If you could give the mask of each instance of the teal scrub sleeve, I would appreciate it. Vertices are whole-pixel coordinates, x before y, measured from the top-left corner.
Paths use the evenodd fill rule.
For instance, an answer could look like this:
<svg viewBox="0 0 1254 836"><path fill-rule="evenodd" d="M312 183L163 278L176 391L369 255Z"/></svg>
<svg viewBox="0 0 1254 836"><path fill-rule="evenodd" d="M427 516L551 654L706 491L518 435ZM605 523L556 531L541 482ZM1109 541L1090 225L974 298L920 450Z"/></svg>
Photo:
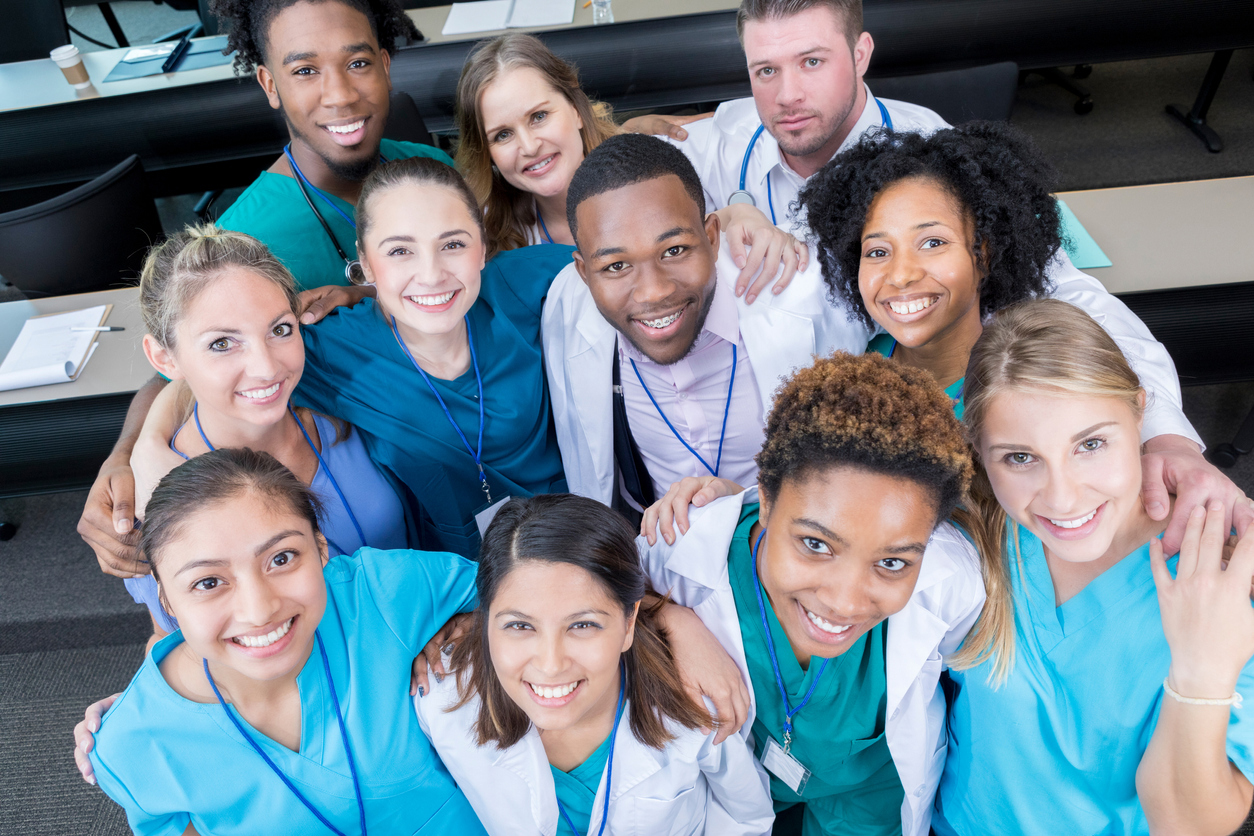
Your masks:
<svg viewBox="0 0 1254 836"><path fill-rule="evenodd" d="M538 331L545 297L557 275L572 262L573 247L559 244L537 244L499 253L486 264L482 274L481 292L494 308L499 308L512 321L519 324L528 322Z"/></svg>
<svg viewBox="0 0 1254 836"><path fill-rule="evenodd" d="M1226 742L1226 750L1228 757L1251 783L1254 783L1254 716L1247 715L1254 707L1254 658L1247 663L1238 679L1236 690L1242 695L1245 705L1243 710L1231 710Z"/></svg>
<svg viewBox="0 0 1254 836"><path fill-rule="evenodd" d="M472 611L477 605L476 579L477 564L453 553L406 550L386 551L367 548L358 551L352 559L384 621L405 647L416 655L444 624L455 614Z"/></svg>
<svg viewBox="0 0 1254 836"><path fill-rule="evenodd" d="M126 814L128 823L135 836L182 836L190 822L189 813L152 814L144 810L115 773L99 756L98 749L94 749L89 755L100 789L123 808Z"/></svg>

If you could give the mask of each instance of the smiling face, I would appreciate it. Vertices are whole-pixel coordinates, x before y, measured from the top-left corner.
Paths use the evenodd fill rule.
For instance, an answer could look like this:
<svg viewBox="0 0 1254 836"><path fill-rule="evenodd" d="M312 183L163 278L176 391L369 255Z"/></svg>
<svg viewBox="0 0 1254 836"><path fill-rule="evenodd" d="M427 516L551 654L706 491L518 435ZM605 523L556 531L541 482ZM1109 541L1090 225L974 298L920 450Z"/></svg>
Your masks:
<svg viewBox="0 0 1254 836"><path fill-rule="evenodd" d="M667 175L591 196L579 204L577 211L577 251L574 255L577 270L586 283L602 316L639 351L659 364L671 365L686 356L699 334L716 288L715 264L719 243L718 218L712 213L702 222L702 213L677 176Z"/></svg>
<svg viewBox="0 0 1254 836"><path fill-rule="evenodd" d="M902 345L914 349L954 335L972 345L981 332L979 288L982 272L973 242L974 234L971 218L951 194L931 178L909 178L894 183L876 196L868 211L862 236L859 289L868 314Z"/></svg>
<svg viewBox="0 0 1254 836"><path fill-rule="evenodd" d="M618 699L620 655L630 647L634 637L635 609L628 615L603 584L584 568L567 563L523 560L500 584L491 605L487 621L489 652L497 676L506 693L542 732L566 730L612 715Z"/></svg>
<svg viewBox="0 0 1254 836"><path fill-rule="evenodd" d="M480 226L459 194L449 187L409 181L376 193L371 199L370 224L359 254L367 280L376 285L379 303L387 315L394 315L400 328L416 334L439 335L461 329L464 316L477 299L486 253Z"/></svg>
<svg viewBox="0 0 1254 836"><path fill-rule="evenodd" d="M268 427L285 418L289 399L302 375L305 355L296 317L286 295L274 282L244 267L228 266L191 300L174 330L175 340L173 348L161 347L150 334L144 338L144 349L153 365L170 379L185 379L196 399L202 417L211 412L220 420L258 427Z"/></svg>
<svg viewBox="0 0 1254 836"><path fill-rule="evenodd" d="M833 157L861 114L860 104L865 104L862 82L874 46L869 35L861 32L851 49L840 14L820 5L789 16L746 21L743 40L755 103L762 122L786 154L796 159L798 173L807 177Z"/></svg>
<svg viewBox="0 0 1254 836"><path fill-rule="evenodd" d="M179 622L188 650L197 658L208 659L216 677L228 683L234 676L256 681L270 681L299 672L311 650L314 634L326 607L326 589L322 574L323 548L305 519L272 499L248 490L220 503L200 509L181 522L179 531L162 547L157 565L165 604Z"/></svg>
<svg viewBox="0 0 1254 836"><path fill-rule="evenodd" d="M1010 517L1041 539L1048 553L1065 562L1080 563L1101 559L1115 542L1137 526L1143 513L1141 502L1140 419L1127 403L1114 397L1090 397L1043 390L1009 391L996 395L989 404L976 446L997 498Z"/></svg>
<svg viewBox="0 0 1254 836"><path fill-rule="evenodd" d="M302 145L336 175L347 180L361 180L376 163L387 118L391 86L389 74L390 56L381 50L364 13L334 0L315 3L301 1L279 12L270 25L265 46L265 65L257 68L258 78L273 108L282 110L295 146Z"/></svg>
<svg viewBox="0 0 1254 836"><path fill-rule="evenodd" d="M483 91L480 97L480 121L485 126L487 146L493 162L507 182L520 190L542 196L553 196L565 193L576 170L583 159L582 121L571 102L550 84L541 72L531 67L517 67L503 70Z"/></svg>
<svg viewBox="0 0 1254 836"><path fill-rule="evenodd" d="M864 634L906 605L914 589L926 545L936 523L937 501L928 488L908 479L877 474L850 467L837 467L798 479L784 479L777 497L762 499L761 523L767 530L758 551L759 579L800 663L806 666L811 656L829 658L841 655Z"/></svg>

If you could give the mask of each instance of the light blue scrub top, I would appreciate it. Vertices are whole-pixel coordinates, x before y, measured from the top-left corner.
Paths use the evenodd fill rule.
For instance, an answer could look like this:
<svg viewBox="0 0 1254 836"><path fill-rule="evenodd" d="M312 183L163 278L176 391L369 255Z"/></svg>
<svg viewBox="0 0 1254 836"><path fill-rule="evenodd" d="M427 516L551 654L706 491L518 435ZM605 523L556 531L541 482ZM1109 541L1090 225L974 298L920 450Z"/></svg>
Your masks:
<svg viewBox="0 0 1254 836"><path fill-rule="evenodd" d="M565 818L559 814L556 836L586 836L590 830L591 815L597 792L607 765L611 736L607 736L600 746L581 764L567 773L550 764L554 780L557 799L579 831L573 834Z"/></svg>
<svg viewBox="0 0 1254 836"><path fill-rule="evenodd" d="M310 484L322 507L319 524L332 556L352 551L367 545L379 549L403 549L409 546L404 507L393 488L371 460L359 433L350 426L346 438L337 444L335 423L325 416L313 413L325 468L320 463ZM161 606L155 579L150 575L124 579L124 584L136 602L147 605L156 624L167 634L179 629L177 621ZM329 468L368 541L362 543L355 527L328 474ZM189 431L196 432L193 424Z"/></svg>
<svg viewBox="0 0 1254 836"><path fill-rule="evenodd" d="M1011 833L1041 836L1068 834L1149 834L1147 821L1136 794L1135 773L1156 726L1171 654L1163 632L1147 544L1123 559L1058 608L1041 540L1019 527L1020 561L1015 560L1013 542L1008 543L1016 625L1015 667L999 691L987 684L991 661L968 671L951 671L948 754L938 793L932 827L941 836ZM1254 778L1254 719L1247 710L1231 712L1227 741L1227 755L1247 778ZM1236 686L1249 706L1254 695L1254 664L1247 664Z"/></svg>
<svg viewBox="0 0 1254 836"><path fill-rule="evenodd" d="M476 564L451 554L363 549L354 555L335 557L326 565L327 607L318 631L326 650L361 783L369 834L433 835L485 833L475 814L421 731L408 691L412 659L451 616L476 607ZM237 732L220 705L195 703L180 696L165 681L158 664L184 640L180 631L157 643L124 693L105 716L90 757L101 788L124 808L135 834L182 834L190 820L200 834L219 836L270 833L330 834ZM246 726L250 735L326 818L345 834L360 834L358 809L349 766L319 652L315 647L297 678L302 707L300 752L294 752Z"/></svg>

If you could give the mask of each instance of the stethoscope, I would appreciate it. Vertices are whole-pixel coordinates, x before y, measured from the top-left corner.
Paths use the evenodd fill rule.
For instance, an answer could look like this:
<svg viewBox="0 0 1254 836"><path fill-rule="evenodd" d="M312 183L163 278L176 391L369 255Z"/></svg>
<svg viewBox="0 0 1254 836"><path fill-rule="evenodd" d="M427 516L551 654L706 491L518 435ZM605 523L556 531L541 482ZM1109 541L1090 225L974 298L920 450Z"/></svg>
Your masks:
<svg viewBox="0 0 1254 836"><path fill-rule="evenodd" d="M753 134L744 155L740 172L738 189L731 193L727 201L728 205L740 203L756 206L756 201L752 194L745 190L747 171L752 152L759 138L765 129L765 125L760 125ZM879 99L872 96L881 114L883 127L890 131L893 131L893 122L887 109ZM774 211L769 170L766 179L768 206L772 223L777 224L776 216Z"/></svg>
<svg viewBox="0 0 1254 836"><path fill-rule="evenodd" d="M327 195L311 183L300 169L291 153L289 143L283 150L296 177L297 183L302 195L330 241L337 254L345 263L345 280L352 284L352 273L355 262L349 258L326 221L313 202L309 192L310 188L355 230L355 221L335 204ZM380 154L380 161L386 164L387 160Z"/></svg>

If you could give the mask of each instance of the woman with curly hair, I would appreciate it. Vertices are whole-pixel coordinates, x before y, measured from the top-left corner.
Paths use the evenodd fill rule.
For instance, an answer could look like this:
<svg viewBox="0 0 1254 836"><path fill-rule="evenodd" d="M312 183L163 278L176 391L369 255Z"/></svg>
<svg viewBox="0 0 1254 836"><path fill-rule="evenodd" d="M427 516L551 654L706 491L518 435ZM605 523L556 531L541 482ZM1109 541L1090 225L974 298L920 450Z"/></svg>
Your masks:
<svg viewBox="0 0 1254 836"><path fill-rule="evenodd" d="M252 235L267 245L294 274L301 290L324 288L328 306L355 302L368 292L357 288L331 290L349 284L347 264L355 258L355 209L363 180L379 162L417 156L432 157L452 166L452 160L442 151L425 145L382 138L389 115L390 58L400 40L417 38L417 30L397 0L213 0L211 10L229 31L227 48L234 51L237 74L255 74L273 109L281 111L291 138L283 152L220 217L220 226Z"/></svg>
<svg viewBox="0 0 1254 836"><path fill-rule="evenodd" d="M1060 213L1051 191L1055 178L1052 168L1025 135L1001 123L972 123L930 134L879 132L865 136L814 176L800 197L817 243L824 279L834 300L847 305L866 326L884 329L868 347L904 364L927 370L947 391L961 416L961 385L967 359L987 317L1016 302L1052 294L1088 310L1105 323L1135 364L1139 356L1163 368L1153 381L1172 403L1179 405L1179 387L1169 358L1135 316L1094 280L1075 270L1061 250Z"/></svg>
<svg viewBox="0 0 1254 836"><path fill-rule="evenodd" d="M691 527L674 542L637 540L654 587L695 611L742 667L752 693L751 727L755 753L769 773L780 833L796 832L798 818L803 834L926 834L945 752L944 700L939 684L943 656L956 650L980 612L985 594L976 550L950 521L960 515L972 470L967 446L946 397L927 373L874 355L836 354L799 371L781 387L768 420L765 443L758 457L760 486L693 511Z"/></svg>

